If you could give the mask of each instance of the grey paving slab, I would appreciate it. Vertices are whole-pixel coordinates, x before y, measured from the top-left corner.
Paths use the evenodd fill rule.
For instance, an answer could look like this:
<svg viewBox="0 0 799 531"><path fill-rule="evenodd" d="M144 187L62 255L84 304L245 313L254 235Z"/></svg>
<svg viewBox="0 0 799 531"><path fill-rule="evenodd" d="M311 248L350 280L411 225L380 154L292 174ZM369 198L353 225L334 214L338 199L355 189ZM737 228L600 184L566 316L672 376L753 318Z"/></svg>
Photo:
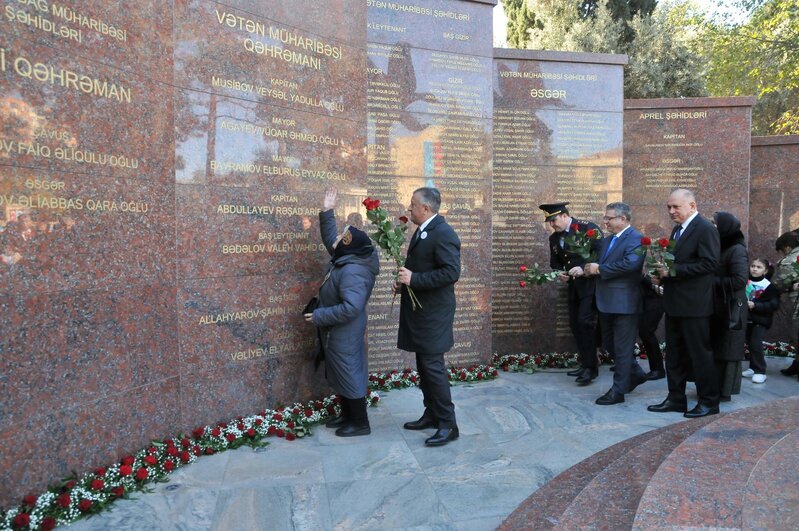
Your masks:
<svg viewBox="0 0 799 531"><path fill-rule="evenodd" d="M661 401L666 395L666 380L645 383L628 396L624 404L597 407L594 403L612 384L612 374L604 366L592 386L578 387L563 372L503 373L493 382L453 386L452 392L461 433L459 440L440 448L426 448L424 442L435 430L411 431L402 429L402 423L419 418L423 410L421 392L415 388L384 393L378 407L368 409L372 433L369 437L340 438L324 426L315 427L311 436L292 442L270 439L271 444L259 452L244 448L204 458L176 472L169 483L156 485L154 492L116 503L113 510L69 527L76 530L249 529L377 529L482 531L496 528L522 501L556 475L598 451L640 433L684 420L681 414L657 414L646 412L646 406ZM741 394L721 406L724 412L798 394L797 380L777 373L791 361L768 357L768 381L761 385L744 379ZM689 386L689 402L696 392Z"/></svg>

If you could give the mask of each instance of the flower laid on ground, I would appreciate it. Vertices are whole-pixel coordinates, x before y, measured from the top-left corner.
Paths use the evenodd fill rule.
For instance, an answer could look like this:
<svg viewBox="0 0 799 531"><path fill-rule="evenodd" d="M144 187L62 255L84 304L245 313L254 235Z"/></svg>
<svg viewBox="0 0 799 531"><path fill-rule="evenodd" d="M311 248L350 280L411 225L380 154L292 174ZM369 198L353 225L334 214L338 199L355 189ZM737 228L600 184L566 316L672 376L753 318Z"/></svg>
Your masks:
<svg viewBox="0 0 799 531"><path fill-rule="evenodd" d="M674 276L674 262L675 258L673 253L676 242L665 238L661 238L657 240L657 244L653 245L651 238L644 236L640 240L641 246L634 251L637 255L645 257L645 268L650 276L657 276L658 270L665 267L668 271L670 276Z"/></svg>
<svg viewBox="0 0 799 531"><path fill-rule="evenodd" d="M563 241L570 252L576 254L582 258L587 262L595 262L597 259L596 242L602 238L601 232L595 229L589 229L584 232L579 230L579 226L576 223L571 225L570 231Z"/></svg>
<svg viewBox="0 0 799 531"><path fill-rule="evenodd" d="M380 206L380 200L367 197L363 202L367 212L367 219L378 229L370 236L380 248L387 252L390 257L394 260L397 267L396 277L399 269L405 265L405 258L402 253L402 247L405 241L405 236L407 229L408 218L404 215L399 217L400 225L394 225L386 210ZM417 297L410 286L404 286L407 290L411 300L412 308L421 307Z"/></svg>
<svg viewBox="0 0 799 531"><path fill-rule="evenodd" d="M369 388L374 391L380 390L387 391L394 389L399 389L417 386L419 383L420 377L417 371L410 369L406 369L402 371L392 371L384 373L372 373L369 377ZM499 374L495 367L488 365L474 365L464 368L457 368L451 367L448 369L449 379L450 383L471 382L489 380L496 378Z"/></svg>
<svg viewBox="0 0 799 531"><path fill-rule="evenodd" d="M492 360L492 364L501 367L504 372L524 372L533 373L540 369L571 368L578 366L579 362L577 353L563 352L564 353L553 352L552 353L524 354L525 353L503 355L495 354ZM610 358L602 352L599 356L600 363L607 363L611 362Z"/></svg>
<svg viewBox="0 0 799 531"><path fill-rule="evenodd" d="M764 341L763 346L766 356L797 358L797 351L795 347L789 343L783 341L773 342Z"/></svg>
<svg viewBox="0 0 799 531"><path fill-rule="evenodd" d="M519 285L523 288L529 284L534 285L539 285L551 282L557 279L559 272L557 271L547 271L545 272L540 269L538 263L534 263L529 269L526 265L522 265L518 268L521 274L521 278L519 281Z"/></svg>
<svg viewBox="0 0 799 531"><path fill-rule="evenodd" d="M642 359L648 359L647 353L643 346L640 343L636 342L634 346L634 353L635 357L638 357ZM663 355L665 355L665 351L666 343L660 341L659 346Z"/></svg>

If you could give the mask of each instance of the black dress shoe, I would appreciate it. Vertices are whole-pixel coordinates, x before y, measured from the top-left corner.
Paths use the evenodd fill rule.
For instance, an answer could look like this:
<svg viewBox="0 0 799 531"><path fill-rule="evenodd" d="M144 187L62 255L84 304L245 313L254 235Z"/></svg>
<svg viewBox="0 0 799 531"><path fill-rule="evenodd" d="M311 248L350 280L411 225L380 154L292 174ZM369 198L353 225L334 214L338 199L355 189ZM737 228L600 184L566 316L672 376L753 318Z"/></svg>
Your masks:
<svg viewBox="0 0 799 531"><path fill-rule="evenodd" d="M581 367L567 372L567 376L574 377L578 376L582 373L583 369Z"/></svg>
<svg viewBox="0 0 799 531"><path fill-rule="evenodd" d="M330 428L338 428L345 425L348 422L346 418L342 415L342 416L337 417L329 421L325 424L325 427Z"/></svg>
<svg viewBox="0 0 799 531"><path fill-rule="evenodd" d="M403 427L408 430L421 430L431 428L437 428L437 422L434 420L423 416L416 421L406 422Z"/></svg>
<svg viewBox="0 0 799 531"><path fill-rule="evenodd" d="M666 377L666 374L664 370L652 370L654 371L649 371L646 376L648 380L653 381L662 379Z"/></svg>
<svg viewBox="0 0 799 531"><path fill-rule="evenodd" d="M349 437L369 435L372 432L368 423L366 424L357 425L355 424L347 424L339 428L335 431L335 435L341 437Z"/></svg>
<svg viewBox="0 0 799 531"><path fill-rule="evenodd" d="M442 446L458 438L459 436L459 431L457 427L452 428L439 428L433 436L425 440L425 446Z"/></svg>
<svg viewBox="0 0 799 531"><path fill-rule="evenodd" d="M685 413L687 409L687 404L685 403L671 401L668 398L659 404L647 406L647 411L654 412L678 412Z"/></svg>
<svg viewBox="0 0 799 531"><path fill-rule="evenodd" d="M719 401L722 402L731 402L731 396L720 396Z"/></svg>
<svg viewBox="0 0 799 531"><path fill-rule="evenodd" d="M581 386L589 385L598 375L598 370L595 368L585 368L582 372L578 378L576 379L576 383Z"/></svg>
<svg viewBox="0 0 799 531"><path fill-rule="evenodd" d="M684 414L684 417L689 418L697 418L704 417L710 415L719 414L719 406L709 407L701 404L697 404L694 408Z"/></svg>
<svg viewBox="0 0 799 531"><path fill-rule="evenodd" d="M780 370L781 373L786 376L792 376L799 375L799 362L795 361L788 367Z"/></svg>
<svg viewBox="0 0 799 531"><path fill-rule="evenodd" d="M625 402L624 395L620 393L616 393L612 388L606 394L596 399L595 403L599 405L612 405Z"/></svg>

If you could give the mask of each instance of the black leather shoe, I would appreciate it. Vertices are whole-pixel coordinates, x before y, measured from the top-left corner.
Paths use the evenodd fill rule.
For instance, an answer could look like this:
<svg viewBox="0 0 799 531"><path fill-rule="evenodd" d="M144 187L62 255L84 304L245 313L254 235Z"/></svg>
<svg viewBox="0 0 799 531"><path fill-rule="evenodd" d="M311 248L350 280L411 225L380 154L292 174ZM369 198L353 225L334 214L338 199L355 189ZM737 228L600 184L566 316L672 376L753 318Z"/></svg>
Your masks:
<svg viewBox="0 0 799 531"><path fill-rule="evenodd" d="M799 375L799 362L795 361L788 367L780 370L781 373L786 376L794 376Z"/></svg>
<svg viewBox="0 0 799 531"><path fill-rule="evenodd" d="M701 404L697 404L694 408L684 414L684 417L689 418L697 418L704 417L710 415L719 414L719 410L718 406L712 407L705 406Z"/></svg>
<svg viewBox="0 0 799 531"><path fill-rule="evenodd" d="M408 430L421 430L431 428L437 428L437 422L432 419L423 416L416 421L406 422L403 427Z"/></svg>
<svg viewBox="0 0 799 531"><path fill-rule="evenodd" d="M624 403L625 399L623 394L617 393L611 388L606 394L596 399L595 403L599 405L612 405L620 403Z"/></svg>
<svg viewBox="0 0 799 531"><path fill-rule="evenodd" d="M719 402L731 402L731 396L720 396Z"/></svg>
<svg viewBox="0 0 799 531"><path fill-rule="evenodd" d="M648 380L653 381L662 379L666 377L666 374L664 370L652 370L654 371L649 371L646 376Z"/></svg>
<svg viewBox="0 0 799 531"><path fill-rule="evenodd" d="M594 379L598 376L598 371L596 368L590 369L592 368L585 368L582 372L578 378L576 379L576 383L581 386L589 385L592 381Z"/></svg>
<svg viewBox="0 0 799 531"><path fill-rule="evenodd" d="M347 424L341 427L336 430L335 435L341 437L349 437L369 435L372 432L368 423L364 425Z"/></svg>
<svg viewBox="0 0 799 531"><path fill-rule="evenodd" d="M567 376L574 377L578 376L582 373L583 369L581 367L567 372Z"/></svg>
<svg viewBox="0 0 799 531"><path fill-rule="evenodd" d="M685 413L687 410L687 404L685 403L671 401L668 398L659 404L647 406L647 411L654 412L678 412Z"/></svg>
<svg viewBox="0 0 799 531"><path fill-rule="evenodd" d="M325 427L330 428L338 428L345 425L347 423L347 419L343 416L339 416L329 421L325 424Z"/></svg>
<svg viewBox="0 0 799 531"><path fill-rule="evenodd" d="M425 440L425 446L442 446L451 441L456 440L459 436L459 431L457 427L452 428L439 428L433 436Z"/></svg>

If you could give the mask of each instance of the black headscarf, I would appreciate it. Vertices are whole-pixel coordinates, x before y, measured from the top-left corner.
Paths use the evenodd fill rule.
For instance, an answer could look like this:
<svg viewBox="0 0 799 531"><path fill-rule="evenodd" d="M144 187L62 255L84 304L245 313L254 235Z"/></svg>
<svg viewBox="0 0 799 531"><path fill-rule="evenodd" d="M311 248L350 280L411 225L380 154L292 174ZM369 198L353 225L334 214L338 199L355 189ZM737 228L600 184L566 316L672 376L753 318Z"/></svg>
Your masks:
<svg viewBox="0 0 799 531"><path fill-rule="evenodd" d="M333 257L334 261L343 256L352 254L361 257L366 257L372 254L373 248L370 237L364 232L354 227L349 226L345 230L341 239L334 250Z"/></svg>
<svg viewBox="0 0 799 531"><path fill-rule="evenodd" d="M745 245L745 241L744 236L741 230L741 222L731 213L721 211L714 213L714 218L720 238L721 250L725 250L733 245L738 244Z"/></svg>

